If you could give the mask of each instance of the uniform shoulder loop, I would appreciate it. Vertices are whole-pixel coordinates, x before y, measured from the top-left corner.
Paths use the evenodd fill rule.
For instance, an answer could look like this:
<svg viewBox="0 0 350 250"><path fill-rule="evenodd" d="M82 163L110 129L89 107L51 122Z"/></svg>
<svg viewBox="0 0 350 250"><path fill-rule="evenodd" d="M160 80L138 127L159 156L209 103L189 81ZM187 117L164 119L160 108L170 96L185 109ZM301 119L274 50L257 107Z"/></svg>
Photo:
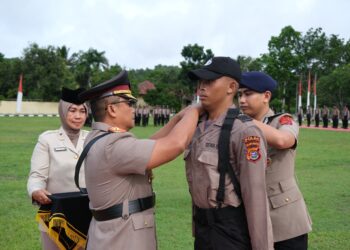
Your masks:
<svg viewBox="0 0 350 250"><path fill-rule="evenodd" d="M237 117L237 119L241 120L243 123L246 122L254 120L250 117L244 114L239 114Z"/></svg>
<svg viewBox="0 0 350 250"><path fill-rule="evenodd" d="M265 121L268 125L269 124L276 118L280 116L286 114L284 113L279 113L275 114L271 116L267 117L267 123L265 119Z"/></svg>

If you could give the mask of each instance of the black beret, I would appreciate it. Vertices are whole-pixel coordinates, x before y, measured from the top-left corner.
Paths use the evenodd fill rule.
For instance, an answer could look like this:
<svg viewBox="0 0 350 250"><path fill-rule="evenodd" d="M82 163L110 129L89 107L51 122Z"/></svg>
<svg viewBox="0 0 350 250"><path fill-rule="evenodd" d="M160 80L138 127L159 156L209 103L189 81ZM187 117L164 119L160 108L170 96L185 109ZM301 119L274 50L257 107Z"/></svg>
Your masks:
<svg viewBox="0 0 350 250"><path fill-rule="evenodd" d="M241 71L240 66L237 61L236 61L229 57L214 57L208 61L203 67L199 69L191 70L188 74L189 78L193 80L201 80L199 79L208 80L214 80L219 78L223 76L227 76L232 78L235 79L239 84L241 80Z"/></svg>
<svg viewBox="0 0 350 250"><path fill-rule="evenodd" d="M123 70L116 76L111 79L97 85L88 90L87 90L79 95L80 99L85 101L90 100L95 100L106 97L116 95L121 96L128 99L132 99L136 100L136 98L132 95L130 81L129 82L127 71Z"/></svg>
<svg viewBox="0 0 350 250"><path fill-rule="evenodd" d="M79 98L79 94L85 91L85 89L83 88L79 88L75 90L70 89L65 87L62 87L61 95L61 99L64 101L78 105L85 103Z"/></svg>
<svg viewBox="0 0 350 250"><path fill-rule="evenodd" d="M247 88L260 93L267 91L273 92L277 87L277 82L270 76L262 72L253 71L251 72L246 72L242 74L242 82L241 80L240 88Z"/></svg>

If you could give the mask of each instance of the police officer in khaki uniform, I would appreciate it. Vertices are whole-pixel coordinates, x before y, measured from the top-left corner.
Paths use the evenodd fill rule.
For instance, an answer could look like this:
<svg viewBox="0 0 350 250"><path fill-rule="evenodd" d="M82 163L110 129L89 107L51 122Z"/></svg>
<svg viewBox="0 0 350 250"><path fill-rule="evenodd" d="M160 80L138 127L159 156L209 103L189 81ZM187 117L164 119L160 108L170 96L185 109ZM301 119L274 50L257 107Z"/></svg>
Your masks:
<svg viewBox="0 0 350 250"><path fill-rule="evenodd" d="M85 169L86 185L90 201L90 206L93 216L89 229L87 249L96 250L94 249L153 250L157 248L154 216L154 197L152 193L150 170L173 159L183 152L194 132L198 121L199 108L189 108L179 113L164 127L149 139L137 139L129 131L134 125L134 110L133 105L136 99L131 93L127 71L123 71L112 79L100 84L81 94L82 100L90 100L93 115L95 121L92 125L92 130L86 139L86 143L106 132L111 133L96 141L91 148L85 160Z"/></svg>
<svg viewBox="0 0 350 250"><path fill-rule="evenodd" d="M295 175L295 158L299 128L290 115L285 113L275 115L273 111L269 108L269 103L271 99L272 93L277 87L276 81L266 74L261 72L249 72L243 74L239 92L239 101L241 110L246 114L260 122L256 122L265 134L269 145L268 152L266 175L266 186L269 200L271 220L272 222L275 245L275 249L296 249L300 250L307 249L308 238L307 233L311 231L311 221L302 195L299 189Z"/></svg>
<svg viewBox="0 0 350 250"><path fill-rule="evenodd" d="M81 130L86 120L88 107L78 99L78 95L85 89L78 89L74 90L66 88L62 88L62 92L58 107L58 110L61 122L61 127L57 130L46 131L39 136L38 141L34 149L31 160L31 168L27 184L28 193L34 203L42 205L50 204L52 200L47 196L53 193L58 193L79 191L75 185L73 180L74 176L75 166L82 151L84 142L89 131ZM39 224L39 228L41 232L43 249L59 249L57 245L49 237L47 233L44 224ZM80 184L85 188L84 169L83 167L80 176Z"/></svg>
<svg viewBox="0 0 350 250"><path fill-rule="evenodd" d="M220 175L218 169L219 154L218 149L218 141L226 114L230 108L236 108L233 104L233 98L237 91L241 76L241 71L238 63L229 57L214 57L201 68L190 72L189 77L193 80L199 80L199 97L206 114L201 118L194 136L190 145L185 151L186 173L193 204L195 248L199 250L206 249L273 249L272 232L265 185L266 151L266 141L261 131L248 116L241 115L236 118L230 134L229 149L229 168L232 168L240 184L241 198L239 198L239 191L234 188L232 181L228 174L224 175L224 198L222 203L217 201Z"/></svg>

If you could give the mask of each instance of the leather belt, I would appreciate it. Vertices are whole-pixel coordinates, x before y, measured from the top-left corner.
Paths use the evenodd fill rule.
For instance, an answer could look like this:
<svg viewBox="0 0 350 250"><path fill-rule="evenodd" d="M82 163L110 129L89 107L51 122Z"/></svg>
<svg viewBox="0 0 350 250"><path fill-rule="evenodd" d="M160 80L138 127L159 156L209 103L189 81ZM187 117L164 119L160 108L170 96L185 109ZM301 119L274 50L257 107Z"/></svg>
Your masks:
<svg viewBox="0 0 350 250"><path fill-rule="evenodd" d="M122 203L115 205L103 210L91 210L93 217L98 221L103 221L110 220L122 217L123 215L123 203ZM147 197L134 200L128 202L129 211L129 215L132 214L146 210L155 206L155 194L152 195Z"/></svg>

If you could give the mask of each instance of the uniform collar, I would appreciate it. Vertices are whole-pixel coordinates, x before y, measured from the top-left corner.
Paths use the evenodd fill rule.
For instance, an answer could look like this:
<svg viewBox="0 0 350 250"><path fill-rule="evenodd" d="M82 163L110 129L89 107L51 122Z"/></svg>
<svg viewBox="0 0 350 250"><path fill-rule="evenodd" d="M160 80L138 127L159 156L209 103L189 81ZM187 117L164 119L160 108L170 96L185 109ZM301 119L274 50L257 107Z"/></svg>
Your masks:
<svg viewBox="0 0 350 250"><path fill-rule="evenodd" d="M229 108L214 121L213 121L212 125L218 126L221 127L223 125L228 109L233 109L237 108L234 104L229 107ZM206 122L208 118L208 114L207 113L203 115L202 115L199 120L199 123L202 131L204 130L205 120Z"/></svg>
<svg viewBox="0 0 350 250"><path fill-rule="evenodd" d="M264 116L262 120L263 123L266 123L267 119L272 116L275 115L274 111L271 109L268 110L268 111Z"/></svg>
<svg viewBox="0 0 350 250"><path fill-rule="evenodd" d="M105 123L101 122L93 122L92 125L92 129L95 130L108 131L111 126Z"/></svg>

